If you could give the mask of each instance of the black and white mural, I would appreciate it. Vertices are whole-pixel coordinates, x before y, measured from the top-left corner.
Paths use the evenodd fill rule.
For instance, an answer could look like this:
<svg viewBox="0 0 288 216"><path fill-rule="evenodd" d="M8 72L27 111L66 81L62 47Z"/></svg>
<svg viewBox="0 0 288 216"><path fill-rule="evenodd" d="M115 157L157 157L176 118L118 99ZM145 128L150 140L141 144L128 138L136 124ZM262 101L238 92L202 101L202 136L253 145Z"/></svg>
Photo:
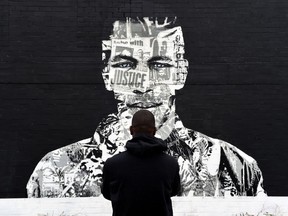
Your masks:
<svg viewBox="0 0 288 216"><path fill-rule="evenodd" d="M263 186L263 179L261 171L254 159L234 146L224 141L212 138L201 133L185 127L175 111L175 91L184 87L188 71L188 62L185 58L185 44L181 26L177 26L177 17L160 19L146 17L133 19L128 17L122 21L116 20L113 25L113 31L109 39L102 42L104 67L102 74L106 89L113 92L118 103L118 112L110 114L101 121L92 137L58 149L49 153L39 162L31 176L27 185L28 197L75 197L100 196L102 167L106 159L125 150L125 144L127 140L132 138L129 131L133 114L140 109L148 109L155 115L157 130L156 136L165 140L168 146L168 154L173 156L179 161L182 189L180 196L251 196L266 195Z"/></svg>
<svg viewBox="0 0 288 216"><path fill-rule="evenodd" d="M147 109L156 116L157 131L156 136L165 140L168 146L167 154L172 155L179 163L182 187L179 197L220 197L241 196L247 198L259 196L288 196L288 190L286 170L288 165L287 152L288 99L288 27L287 16L288 1L278 0L220 0L79 0L45 1L24 0L0 0L0 198L67 197L101 197L102 168L108 158L125 151L125 144L131 137L129 130L133 114L140 109ZM34 199L26 199L32 203Z"/></svg>

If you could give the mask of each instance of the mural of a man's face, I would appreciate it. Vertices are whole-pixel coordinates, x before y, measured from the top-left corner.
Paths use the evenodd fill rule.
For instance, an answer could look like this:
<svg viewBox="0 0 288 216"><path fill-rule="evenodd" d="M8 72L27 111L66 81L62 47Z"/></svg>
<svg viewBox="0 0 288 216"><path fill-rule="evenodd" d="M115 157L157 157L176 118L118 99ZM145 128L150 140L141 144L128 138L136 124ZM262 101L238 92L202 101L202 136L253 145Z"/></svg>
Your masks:
<svg viewBox="0 0 288 216"><path fill-rule="evenodd" d="M170 27L171 22L166 19L160 25L156 18L152 21L148 18L139 19L135 21L128 18L125 22L116 21L114 24L114 30L111 36L111 40L103 41L103 52L110 58L106 60L107 64L102 73L107 90L114 90L116 100L124 102L127 107L144 109L155 108L162 106L169 106L171 96L175 95L175 90L181 89L184 85L187 75L188 62L184 58L184 41L182 31L180 26Z"/></svg>

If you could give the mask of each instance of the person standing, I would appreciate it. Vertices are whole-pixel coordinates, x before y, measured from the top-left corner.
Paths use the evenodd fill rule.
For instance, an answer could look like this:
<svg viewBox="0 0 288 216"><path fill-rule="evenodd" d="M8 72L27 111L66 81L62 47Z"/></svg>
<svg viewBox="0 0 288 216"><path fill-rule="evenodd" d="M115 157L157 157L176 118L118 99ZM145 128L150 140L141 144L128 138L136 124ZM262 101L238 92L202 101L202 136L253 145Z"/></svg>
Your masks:
<svg viewBox="0 0 288 216"><path fill-rule="evenodd" d="M127 151L118 154L108 159L104 165L103 170L103 183L101 189L103 196L112 202L113 216L173 216L171 197L177 195L180 190L180 185L179 166L176 159L166 154L167 146L164 141L154 136L156 132L155 123L155 119L152 113L147 110L140 110L133 115L132 124L130 128L130 132L133 138L126 143Z"/></svg>

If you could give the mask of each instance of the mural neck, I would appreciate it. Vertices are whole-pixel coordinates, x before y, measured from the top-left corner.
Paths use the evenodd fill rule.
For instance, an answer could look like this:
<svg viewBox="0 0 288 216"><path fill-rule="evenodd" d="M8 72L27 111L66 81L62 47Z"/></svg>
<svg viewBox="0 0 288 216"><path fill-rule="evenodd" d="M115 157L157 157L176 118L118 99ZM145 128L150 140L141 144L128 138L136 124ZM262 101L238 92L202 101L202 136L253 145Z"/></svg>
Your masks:
<svg viewBox="0 0 288 216"><path fill-rule="evenodd" d="M119 151L117 152L125 151L125 145L128 140L132 138L129 129L131 125L132 117L137 110L131 109L126 106L123 106L123 104L118 105L118 113L114 113L110 114L100 122L94 134L93 139L93 143L103 143L104 140L106 144L101 147L106 147L112 152ZM181 130L183 127L182 123L178 116L175 112L175 103L171 103L169 107L165 109L163 107L152 110L148 109L154 113L157 127L157 130L155 136L164 140L168 138L176 131ZM119 109L121 107L123 109Z"/></svg>
<svg viewBox="0 0 288 216"><path fill-rule="evenodd" d="M162 139L166 139L174 128L175 126L175 120L176 116L175 111L175 97L171 96L167 102L157 107L147 108L150 112L152 112L155 117L155 120L157 131L155 136L160 138ZM142 108L137 108L133 107L133 108L126 106L125 103L121 102L118 105L118 113L117 115L121 124L124 128L123 128L126 133L129 133L129 129L131 125L131 121L134 114L136 112Z"/></svg>

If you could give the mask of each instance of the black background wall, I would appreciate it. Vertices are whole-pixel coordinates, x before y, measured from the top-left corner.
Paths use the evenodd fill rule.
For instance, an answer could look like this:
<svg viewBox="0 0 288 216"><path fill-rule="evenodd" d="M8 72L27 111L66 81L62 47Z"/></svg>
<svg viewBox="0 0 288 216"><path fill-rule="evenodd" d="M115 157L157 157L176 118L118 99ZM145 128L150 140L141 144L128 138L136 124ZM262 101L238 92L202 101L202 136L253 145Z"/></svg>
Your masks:
<svg viewBox="0 0 288 216"><path fill-rule="evenodd" d="M93 0L0 0L0 177L0 198L19 197L26 197L25 187L29 177L37 163L46 153L57 148L91 136L100 120L108 114L117 110L113 94L106 91L101 76L101 43L104 21L109 17L115 18L129 14L135 15L148 13L159 16L172 8L181 20L185 38L186 56L190 63L188 80L183 90L177 92L177 111L183 121L185 126L214 137L228 141L256 159L263 172L265 187L270 196L288 195L287 156L288 94L288 0L192 0L167 2L162 4L161 8L153 9L153 2L114 0L99 1Z"/></svg>

